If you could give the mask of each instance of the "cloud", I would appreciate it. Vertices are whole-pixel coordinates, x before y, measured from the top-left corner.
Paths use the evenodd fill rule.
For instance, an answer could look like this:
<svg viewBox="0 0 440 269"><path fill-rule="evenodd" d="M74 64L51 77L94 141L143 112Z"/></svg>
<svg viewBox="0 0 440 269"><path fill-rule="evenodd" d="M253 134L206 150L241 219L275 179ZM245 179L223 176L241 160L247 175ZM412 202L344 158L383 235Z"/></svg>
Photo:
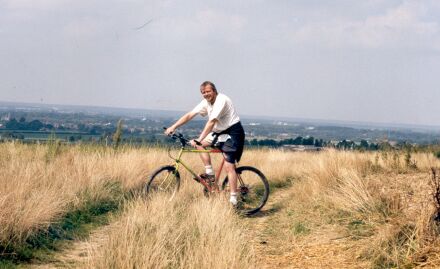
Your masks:
<svg viewBox="0 0 440 269"><path fill-rule="evenodd" d="M62 8L67 4L73 2L72 0L4 0L5 7L12 10L21 9L52 10Z"/></svg>
<svg viewBox="0 0 440 269"><path fill-rule="evenodd" d="M317 44L333 48L345 48L350 47L373 48L417 48L421 47L433 49L440 49L440 26L439 21L432 20L428 20L429 10L430 6L425 2L419 1L405 1L397 7L387 10L384 14L369 16L362 20L345 19L343 18L323 21L313 22L304 25L294 30L290 37L291 41L298 44Z"/></svg>
<svg viewBox="0 0 440 269"><path fill-rule="evenodd" d="M103 22L91 17L85 17L75 20L74 20L69 23L64 27L63 32L64 36L69 39L72 38L76 40L81 39L79 40L84 40L93 39L96 37L97 33L101 32L102 29L105 28Z"/></svg>
<svg viewBox="0 0 440 269"><path fill-rule="evenodd" d="M208 8L197 11L189 16L163 17L155 21L153 21L154 27L151 27L151 32L161 38L176 40L195 40L199 41L205 38L214 39L231 42L239 42L247 21L243 16L228 14L219 10L211 9Z"/></svg>

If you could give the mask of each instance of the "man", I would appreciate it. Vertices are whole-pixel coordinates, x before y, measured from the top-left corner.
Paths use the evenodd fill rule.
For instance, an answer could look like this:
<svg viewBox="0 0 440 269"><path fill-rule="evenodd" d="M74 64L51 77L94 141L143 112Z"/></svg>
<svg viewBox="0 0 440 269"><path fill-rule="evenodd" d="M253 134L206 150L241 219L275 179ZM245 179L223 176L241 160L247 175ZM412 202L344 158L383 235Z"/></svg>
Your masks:
<svg viewBox="0 0 440 269"><path fill-rule="evenodd" d="M200 149L211 146L218 141L218 146L223 152L226 161L224 166L228 176L230 187L230 203L237 206L237 177L235 163L240 160L243 150L245 134L239 118L229 97L218 92L213 82L205 81L200 85L200 91L204 99L191 111L187 113L170 127L166 129L165 134L170 135L179 127L183 125L192 119L197 115L208 116L208 121L197 140L191 140L190 142L193 147ZM207 179L212 180L215 178L210 157L208 153L202 153L201 158L205 166L206 174L200 175Z"/></svg>

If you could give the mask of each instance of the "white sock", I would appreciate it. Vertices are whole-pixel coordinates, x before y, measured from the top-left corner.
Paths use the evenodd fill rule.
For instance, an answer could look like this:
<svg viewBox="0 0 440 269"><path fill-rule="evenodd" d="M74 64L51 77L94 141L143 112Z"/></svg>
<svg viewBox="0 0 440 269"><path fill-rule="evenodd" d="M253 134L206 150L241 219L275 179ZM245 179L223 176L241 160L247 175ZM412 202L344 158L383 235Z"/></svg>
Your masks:
<svg viewBox="0 0 440 269"><path fill-rule="evenodd" d="M234 205L237 205L238 201L237 200L237 193L233 192L231 192L230 195L230 203Z"/></svg>
<svg viewBox="0 0 440 269"><path fill-rule="evenodd" d="M214 173L212 165L209 165L205 166L205 168L206 174L210 175L214 175Z"/></svg>

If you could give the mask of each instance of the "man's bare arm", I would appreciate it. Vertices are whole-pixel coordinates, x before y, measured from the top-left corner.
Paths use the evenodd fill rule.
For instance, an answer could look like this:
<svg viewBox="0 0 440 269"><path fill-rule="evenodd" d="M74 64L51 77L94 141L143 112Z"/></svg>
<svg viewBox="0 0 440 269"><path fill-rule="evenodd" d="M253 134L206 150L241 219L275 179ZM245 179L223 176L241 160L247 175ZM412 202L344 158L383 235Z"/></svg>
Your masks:
<svg viewBox="0 0 440 269"><path fill-rule="evenodd" d="M206 124L203 130L198 139L199 142L203 141L208 134L212 131L215 124L218 120L216 119L210 119Z"/></svg>
<svg viewBox="0 0 440 269"><path fill-rule="evenodd" d="M197 115L197 113L190 111L184 115L177 121L171 126L165 130L165 134L169 135L170 134L174 132L177 128L183 125L192 119Z"/></svg>

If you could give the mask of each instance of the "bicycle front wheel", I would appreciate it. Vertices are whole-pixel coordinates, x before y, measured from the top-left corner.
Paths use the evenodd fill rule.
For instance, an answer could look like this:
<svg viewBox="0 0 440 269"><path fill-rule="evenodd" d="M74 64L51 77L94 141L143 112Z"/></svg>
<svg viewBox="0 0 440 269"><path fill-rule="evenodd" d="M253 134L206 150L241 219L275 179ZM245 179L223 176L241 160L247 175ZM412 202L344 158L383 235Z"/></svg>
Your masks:
<svg viewBox="0 0 440 269"><path fill-rule="evenodd" d="M180 175L178 171L176 171L175 167L170 165L161 167L152 173L146 185L146 194L148 195L155 192L160 192L168 194L173 198L180 186Z"/></svg>
<svg viewBox="0 0 440 269"><path fill-rule="evenodd" d="M264 206L268 199L269 195L269 185L267 180L263 173L254 167L246 166L236 168L237 176L237 184L239 199L238 209L245 214L249 215L253 214L257 212ZM222 183L222 189L228 191L229 191L229 181L227 176Z"/></svg>

